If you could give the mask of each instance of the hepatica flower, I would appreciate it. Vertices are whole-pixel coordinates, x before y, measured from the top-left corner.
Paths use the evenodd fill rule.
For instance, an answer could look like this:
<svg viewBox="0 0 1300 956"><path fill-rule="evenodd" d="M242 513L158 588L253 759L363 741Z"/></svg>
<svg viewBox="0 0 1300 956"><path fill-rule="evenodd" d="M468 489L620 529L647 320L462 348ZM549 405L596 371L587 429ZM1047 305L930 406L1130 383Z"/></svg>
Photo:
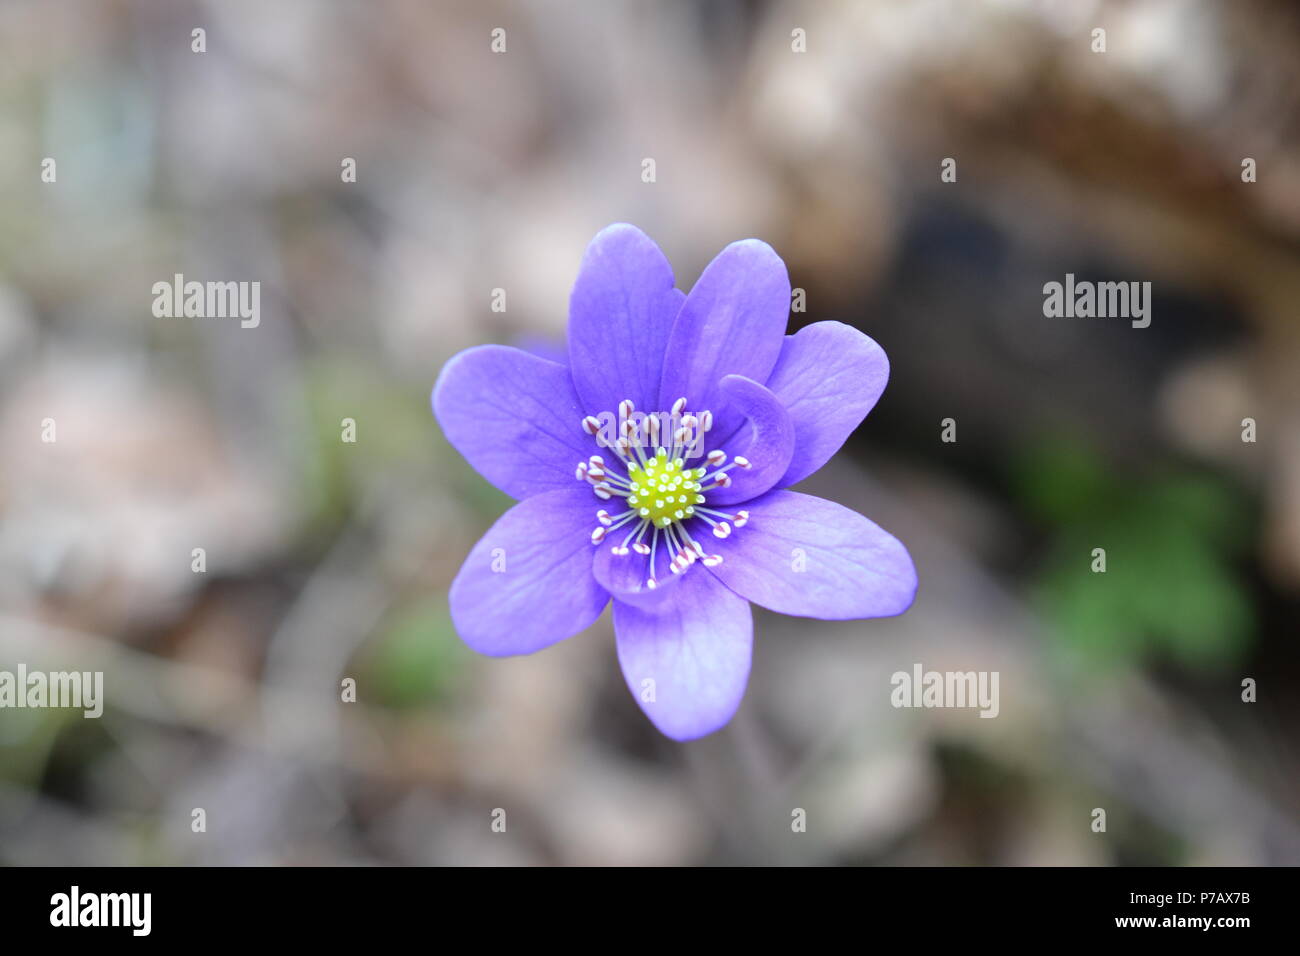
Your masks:
<svg viewBox="0 0 1300 956"><path fill-rule="evenodd" d="M885 353L874 341L848 325L826 321L785 336L791 290L785 265L767 244L753 239L732 243L707 267L688 296L675 288L670 264L652 240L631 225L615 224L598 233L586 251L571 295L566 366L511 347L489 345L468 349L449 360L432 391L433 410L448 439L483 477L517 501L475 545L450 588L450 611L459 635L474 650L494 657L532 653L588 628L612 600L619 663L633 696L660 732L679 741L697 738L725 726L741 702L751 666L753 629L750 602L788 615L837 620L897 615L911 606L918 581L904 545L868 519L830 501L784 489L816 471L832 456L880 397L889 373Z"/></svg>

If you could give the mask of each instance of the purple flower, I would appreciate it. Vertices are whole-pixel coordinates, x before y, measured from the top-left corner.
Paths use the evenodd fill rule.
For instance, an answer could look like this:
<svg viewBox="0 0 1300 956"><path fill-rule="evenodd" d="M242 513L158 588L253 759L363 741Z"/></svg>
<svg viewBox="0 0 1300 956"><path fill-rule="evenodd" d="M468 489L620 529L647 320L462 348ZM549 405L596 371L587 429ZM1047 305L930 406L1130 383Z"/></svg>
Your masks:
<svg viewBox="0 0 1300 956"><path fill-rule="evenodd" d="M448 439L483 477L517 501L475 545L450 588L450 615L469 647L492 657L533 653L589 627L612 599L619 663L634 698L660 731L677 741L698 738L727 724L743 696L752 662L752 602L783 614L835 620L897 615L911 606L918 583L913 563L903 544L869 520L835 503L784 489L820 469L873 407L888 380L888 361L878 344L849 325L822 321L786 337L791 288L785 266L768 244L752 239L729 244L708 266L688 296L676 289L670 265L656 244L633 225L615 224L598 233L586 251L571 295L567 366L506 346L468 348L447 362L432 392L433 409Z"/></svg>

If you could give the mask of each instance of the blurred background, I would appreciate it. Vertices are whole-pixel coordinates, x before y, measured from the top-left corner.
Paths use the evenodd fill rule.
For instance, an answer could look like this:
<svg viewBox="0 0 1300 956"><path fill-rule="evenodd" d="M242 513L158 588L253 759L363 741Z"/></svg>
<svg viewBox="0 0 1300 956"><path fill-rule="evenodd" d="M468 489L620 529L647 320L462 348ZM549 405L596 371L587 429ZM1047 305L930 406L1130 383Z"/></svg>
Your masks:
<svg viewBox="0 0 1300 956"><path fill-rule="evenodd" d="M11 0L0 7L0 668L103 670L108 706L99 721L61 710L0 710L0 862L7 864L1300 864L1300 663L1296 649L1300 561L1300 12L1287 0L603 3ZM445 590L472 543L508 505L445 444L427 406L430 386L449 355L483 341L559 347L571 284L587 240L614 220L637 223L664 247L684 290L727 242L755 235L773 244L808 297L790 327L828 318L852 323L882 343L893 365L886 395L839 456L803 487L865 513L909 544L923 580L916 606L898 620L814 624L758 611L751 689L730 727L690 746L659 737L622 684L608 621L533 657L490 661L465 649L449 625ZM1153 283L1153 322L1044 318L1042 286L1065 276ZM913 668L999 671L1001 711L892 709L890 675ZM154 318L151 285L173 277L262 282L261 321ZM957 182L940 182L942 159L957 159ZM1090 572L1095 547L1107 549L1107 574ZM1258 681L1258 702L1242 703L1243 679ZM507 833L490 830L494 808L508 811ZM57 160L57 182L41 181L43 158ZM356 680L357 702L340 702L343 679Z"/></svg>

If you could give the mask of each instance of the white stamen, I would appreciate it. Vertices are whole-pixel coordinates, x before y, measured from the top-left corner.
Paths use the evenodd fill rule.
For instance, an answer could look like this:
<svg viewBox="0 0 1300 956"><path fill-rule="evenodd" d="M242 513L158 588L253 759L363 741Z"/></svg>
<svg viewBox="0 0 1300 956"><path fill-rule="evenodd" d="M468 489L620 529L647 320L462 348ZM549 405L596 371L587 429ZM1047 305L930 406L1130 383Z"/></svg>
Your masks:
<svg viewBox="0 0 1300 956"><path fill-rule="evenodd" d="M743 469L748 469L752 467L751 462L746 458L742 456L735 456L733 459L734 464Z"/></svg>
<svg viewBox="0 0 1300 956"><path fill-rule="evenodd" d="M717 524L713 529L713 534L720 539L724 539L730 535L731 531L731 526L726 522L724 521Z"/></svg>
<svg viewBox="0 0 1300 956"><path fill-rule="evenodd" d="M582 427L588 434L594 437L599 433L601 425L600 420L593 416L587 416L582 421Z"/></svg>
<svg viewBox="0 0 1300 956"><path fill-rule="evenodd" d="M615 553L628 554L628 544L635 536L639 544L639 539L643 535L648 522L642 519L636 525L624 538L619 547L621 550ZM625 523L637 520L639 516L635 510L630 510L626 515L623 521L620 522L620 526Z"/></svg>
<svg viewBox="0 0 1300 956"><path fill-rule="evenodd" d="M603 527L598 527L591 532L591 542L593 545L597 545L601 543L606 535L607 529Z"/></svg>
<svg viewBox="0 0 1300 956"><path fill-rule="evenodd" d="M654 578L654 573L656 561L656 556L657 544L659 536L659 529L655 527L651 540L649 562L649 579L646 585L651 588L655 587Z"/></svg>
<svg viewBox="0 0 1300 956"><path fill-rule="evenodd" d="M671 411L674 416L680 415L685 408L688 400L684 397L681 397L673 403Z"/></svg>
<svg viewBox="0 0 1300 956"><path fill-rule="evenodd" d="M610 528L611 531L616 530L633 521L637 518L635 511L630 510L614 517L613 522ZM628 538L634 534L636 529L629 533ZM627 544L627 539L624 539L623 545Z"/></svg>

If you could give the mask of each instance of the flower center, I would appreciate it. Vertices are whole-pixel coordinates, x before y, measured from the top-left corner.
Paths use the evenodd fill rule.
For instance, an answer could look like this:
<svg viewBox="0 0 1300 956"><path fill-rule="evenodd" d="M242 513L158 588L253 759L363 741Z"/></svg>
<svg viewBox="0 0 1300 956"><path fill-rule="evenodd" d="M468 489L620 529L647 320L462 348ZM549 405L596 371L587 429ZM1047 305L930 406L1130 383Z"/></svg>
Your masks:
<svg viewBox="0 0 1300 956"><path fill-rule="evenodd" d="M633 461L628 464L630 491L626 499L629 506L637 511L638 515L658 527L665 528L695 515L695 505L703 505L707 499L700 493L707 468L686 468L683 458L669 460L666 450L661 449L642 466Z"/></svg>
<svg viewBox="0 0 1300 956"><path fill-rule="evenodd" d="M668 556L670 572L680 575L698 560L710 567L722 563L722 555L708 554L692 535L711 530L714 537L725 538L748 522L748 511L730 513L706 507L706 491L731 485L730 469L752 467L747 458L736 456L727 464L727 454L718 449L701 456L704 436L712 426L713 415L707 410L697 415L687 411L685 398L676 400L670 412L634 417L634 404L626 399L619 405L617 438L613 437L611 414L606 421L591 415L583 419L582 428L617 457L617 464L608 465L599 453L576 465L576 479L589 483L598 499L623 498L628 508L617 515L602 509L596 512L598 525L591 534L592 545L600 545L611 532L629 527L621 542L611 546L611 554L622 557L633 551L650 557L646 588L656 588L656 557L661 547ZM702 458L703 465L688 467L687 460Z"/></svg>

